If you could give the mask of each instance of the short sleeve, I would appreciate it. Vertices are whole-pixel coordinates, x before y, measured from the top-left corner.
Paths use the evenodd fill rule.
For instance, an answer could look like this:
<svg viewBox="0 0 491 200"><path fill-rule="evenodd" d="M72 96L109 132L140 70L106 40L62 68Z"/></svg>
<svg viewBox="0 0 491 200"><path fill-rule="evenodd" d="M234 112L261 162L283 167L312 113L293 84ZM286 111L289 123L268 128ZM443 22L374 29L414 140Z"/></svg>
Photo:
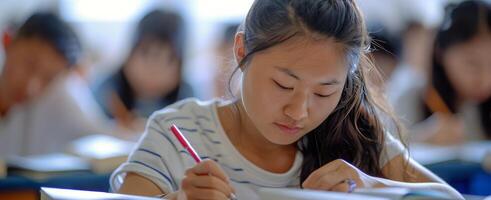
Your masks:
<svg viewBox="0 0 491 200"><path fill-rule="evenodd" d="M404 146L400 141L400 140L396 138L389 133L390 132L385 131L384 142L384 146L379 160L381 168L382 167L383 167L391 160L395 157L402 154L407 155L407 150Z"/></svg>
<svg viewBox="0 0 491 200"><path fill-rule="evenodd" d="M419 74L409 66L406 65L398 66L392 77L389 82L387 91L388 99L390 103L394 108L394 110L401 120L406 126L411 126L418 121L422 120L423 116L421 108L421 100L420 100L427 82L423 75Z"/></svg>
<svg viewBox="0 0 491 200"><path fill-rule="evenodd" d="M127 161L114 171L110 179L111 190L115 191L119 190L123 182L126 173L131 172L135 173L149 179L163 191L174 191L178 190L177 179L173 176L177 169L180 174L185 165L183 163L176 146L168 130L162 122L165 121L166 114L161 113L152 115L147 124L146 129L133 151L129 156Z"/></svg>

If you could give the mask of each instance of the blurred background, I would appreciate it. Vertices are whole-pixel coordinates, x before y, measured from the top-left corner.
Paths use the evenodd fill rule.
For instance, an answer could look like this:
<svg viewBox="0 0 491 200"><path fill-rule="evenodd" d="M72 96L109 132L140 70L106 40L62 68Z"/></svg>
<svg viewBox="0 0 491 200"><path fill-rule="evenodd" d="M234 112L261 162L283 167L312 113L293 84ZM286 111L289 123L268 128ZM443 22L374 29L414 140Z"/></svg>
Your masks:
<svg viewBox="0 0 491 200"><path fill-rule="evenodd" d="M19 25L33 13L37 11L49 11L57 14L75 29L83 45L85 66L88 73L87 78L91 83L115 71L127 55L131 47L131 40L138 22L146 13L154 9L169 9L179 13L184 18L187 39L184 44L187 48L185 55L185 78L194 86L207 87L196 91L197 97L208 98L213 97L211 85L203 84L211 81L211 69L215 65L214 52L219 45L227 27L241 22L245 16L252 2L251 0L226 1L222 0L201 1L195 0L186 1L172 0L146 0L126 1L122 2L109 0L105 1L49 0L29 0L13 1L8 0L0 2L0 14L2 30L10 29L14 26ZM1 55L2 63L5 55Z"/></svg>
<svg viewBox="0 0 491 200"><path fill-rule="evenodd" d="M236 65L232 55L233 39L238 26L244 19L253 0L1 0L0 5L0 30L2 37L0 52L0 199L37 199L39 187L45 186L100 191L107 191L109 174L124 160L143 131L146 119L155 111L183 98L194 97L204 100L215 98L230 98L229 79ZM406 127L405 134L396 136L404 140L415 158L464 193L471 195L491 195L491 160L490 129L491 63L489 54L491 47L489 1L477 1L464 5L461 0L358 0L373 41L370 55L381 74L380 78L374 80L394 107L394 112ZM443 73L436 72L442 67Z"/></svg>

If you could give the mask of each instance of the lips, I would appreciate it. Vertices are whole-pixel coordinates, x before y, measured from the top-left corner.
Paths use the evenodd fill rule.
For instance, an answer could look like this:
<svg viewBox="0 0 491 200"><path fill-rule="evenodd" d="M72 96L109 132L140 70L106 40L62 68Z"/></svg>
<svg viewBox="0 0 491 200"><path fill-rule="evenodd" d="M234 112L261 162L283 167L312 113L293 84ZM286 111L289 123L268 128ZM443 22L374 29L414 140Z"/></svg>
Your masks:
<svg viewBox="0 0 491 200"><path fill-rule="evenodd" d="M295 134L299 132L302 127L297 126L293 125L289 125L280 123L274 123L277 127L285 133L290 134Z"/></svg>

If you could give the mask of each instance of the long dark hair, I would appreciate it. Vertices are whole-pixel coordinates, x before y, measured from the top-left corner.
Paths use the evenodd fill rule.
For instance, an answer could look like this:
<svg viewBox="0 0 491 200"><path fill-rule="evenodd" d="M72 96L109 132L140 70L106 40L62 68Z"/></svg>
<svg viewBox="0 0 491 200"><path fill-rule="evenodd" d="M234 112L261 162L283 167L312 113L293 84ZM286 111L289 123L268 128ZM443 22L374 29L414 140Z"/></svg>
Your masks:
<svg viewBox="0 0 491 200"><path fill-rule="evenodd" d="M382 124L382 115L391 116L382 102L375 95L370 81L366 79L368 73L376 70L369 70L369 60L366 55L370 42L362 16L354 0L256 0L253 4L246 19L238 31L243 31L246 55L240 62L236 70L240 67L246 67L248 62L256 53L283 42L295 36L330 38L344 45L349 72L340 101L334 111L321 124L298 141L298 146L304 157L300 178L301 183L316 169L336 159L343 159L357 167L366 173L376 176L382 177L380 158L384 144L384 134L385 128ZM394 118L394 124L398 124Z"/></svg>
<svg viewBox="0 0 491 200"><path fill-rule="evenodd" d="M139 22L132 41L132 48L130 54L133 54L138 46L145 42L149 43L152 42L157 42L169 45L172 53L172 57L177 59L179 69L182 69L184 46L184 37L185 33L184 28L184 23L182 18L178 13L168 10L152 10L145 15ZM125 65L114 75L113 79L115 88L123 103L129 110L135 107L136 102L134 89L132 88L124 71ZM180 90L184 83L181 83L174 89L164 96L160 97L160 102L165 105L177 101L181 97Z"/></svg>
<svg viewBox="0 0 491 200"><path fill-rule="evenodd" d="M82 52L82 46L80 42L78 37L73 29L65 22L60 19L59 16L49 12L38 12L30 16L19 29L16 38L16 40L24 38L30 38L35 37L47 42L54 47L54 48L68 63L67 67L74 67L78 61L81 56Z"/></svg>
<svg viewBox="0 0 491 200"><path fill-rule="evenodd" d="M481 1L465 1L456 6L450 5L446 16L442 25L437 34L434 46L434 51L432 61L431 82L431 86L434 87L450 110L450 111L454 113L458 111L457 94L454 88L451 84L446 73L442 63L442 54L449 48L455 45L469 41L483 29L491 30L491 14L490 10L491 6L485 2ZM479 105L479 110L481 118L481 123L488 138L491 139L491 97ZM427 105L424 104L426 116L430 116L432 114ZM483 25L487 27L480 27Z"/></svg>

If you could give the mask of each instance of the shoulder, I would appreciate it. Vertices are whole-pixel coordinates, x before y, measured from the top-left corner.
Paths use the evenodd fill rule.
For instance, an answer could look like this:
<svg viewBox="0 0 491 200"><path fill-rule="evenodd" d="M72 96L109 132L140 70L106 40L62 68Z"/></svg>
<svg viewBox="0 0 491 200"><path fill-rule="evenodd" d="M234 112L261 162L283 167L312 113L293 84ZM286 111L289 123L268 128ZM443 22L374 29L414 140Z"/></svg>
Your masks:
<svg viewBox="0 0 491 200"><path fill-rule="evenodd" d="M388 131L384 131L384 141L383 148L379 161L381 163L381 167L382 167L395 157L402 154L407 154L407 150L405 146L401 141L399 136L395 137Z"/></svg>
<svg viewBox="0 0 491 200"><path fill-rule="evenodd" d="M158 157L167 156L171 156L182 151L179 141L175 137L170 130L171 125L176 125L181 131L184 136L188 139L190 143L201 143L202 139L200 133L201 125L197 119L195 118L206 110L206 106L200 105L204 103L196 99L184 99L186 100L179 101L153 113L147 123L145 130L138 143L138 149L144 149L144 151L150 151L155 153ZM175 156L176 158L181 156Z"/></svg>
<svg viewBox="0 0 491 200"><path fill-rule="evenodd" d="M152 129L156 129L162 131L168 131L168 128L173 124L177 125L180 128L182 128L184 133L189 132L195 132L196 129L202 126L204 122L209 122L213 121L214 117L214 111L217 100L203 101L199 100L195 98L187 98L174 103L162 109L155 112L151 115L147 124L147 128Z"/></svg>
<svg viewBox="0 0 491 200"><path fill-rule="evenodd" d="M176 125L194 148L205 156L207 156L211 150L203 147L204 146L209 146L218 143L222 143L216 138L216 134L210 135L210 133L216 132L214 117L215 113L214 108L216 101L201 101L195 98L189 98L177 102L153 113L149 119L145 132L140 139L140 148L142 148L156 152L161 155L165 155L169 156L176 153L181 157L184 156L184 160L188 160L193 164L193 159L180 153L187 153L181 146L179 142L175 137L170 130L171 125Z"/></svg>
<svg viewBox="0 0 491 200"><path fill-rule="evenodd" d="M187 98L182 100L181 100L169 105L164 108L153 113L150 118L155 120L160 121L167 119L167 120L172 117L181 116L185 116L192 117L199 114L210 111L217 102L215 100L207 101L202 101L195 98Z"/></svg>

